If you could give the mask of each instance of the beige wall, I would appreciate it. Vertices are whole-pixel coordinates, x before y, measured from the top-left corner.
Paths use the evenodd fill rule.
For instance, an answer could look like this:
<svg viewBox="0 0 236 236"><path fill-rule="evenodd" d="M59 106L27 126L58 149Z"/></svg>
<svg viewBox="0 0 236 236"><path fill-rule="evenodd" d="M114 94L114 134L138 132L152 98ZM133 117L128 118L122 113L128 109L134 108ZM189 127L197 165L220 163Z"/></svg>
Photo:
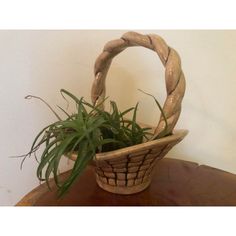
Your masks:
<svg viewBox="0 0 236 236"><path fill-rule="evenodd" d="M34 174L37 166L34 159L26 161L22 172L19 168L20 160L7 157L27 152L34 137L40 129L50 122L54 121L54 117L46 107L37 101L28 101L23 99L26 94L33 94L43 97L51 104L66 105L58 92L63 87L78 95L89 99L90 86L93 80L93 65L97 55L101 52L103 46L108 40L118 38L124 31L89 31L0 31L0 82L1 132L0 136L1 146L0 173L0 205L13 205L25 194L39 184ZM235 109L236 93L236 31L177 31L142 30L138 32L149 33L156 33L163 37L167 43L178 51L182 59L182 64L187 82L187 88L183 104L183 110L177 128L184 128L189 129L190 133L183 142L174 148L168 155L170 157L193 161L236 173L236 160L235 156L236 148L236 113ZM163 103L165 96L164 70L156 54L143 48L130 48L114 59L107 81L107 95L118 101L122 109L134 105L137 100L141 100L139 117L140 121L155 125L158 121L159 113L151 100L136 90L140 88L153 94ZM69 167L66 160L62 171Z"/></svg>

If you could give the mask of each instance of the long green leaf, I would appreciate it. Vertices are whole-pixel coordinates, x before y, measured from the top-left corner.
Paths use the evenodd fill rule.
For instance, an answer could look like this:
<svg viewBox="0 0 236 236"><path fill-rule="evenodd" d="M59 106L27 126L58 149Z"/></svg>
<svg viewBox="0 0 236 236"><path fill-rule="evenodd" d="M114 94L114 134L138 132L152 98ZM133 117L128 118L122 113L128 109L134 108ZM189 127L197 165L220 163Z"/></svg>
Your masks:
<svg viewBox="0 0 236 236"><path fill-rule="evenodd" d="M151 94L147 93L140 89L138 90L145 94L153 98L160 111L165 123L165 127L163 132L160 136L160 134L156 137L154 138L156 139L164 136L168 134L168 124L167 119L163 110L161 106L155 97Z"/></svg>

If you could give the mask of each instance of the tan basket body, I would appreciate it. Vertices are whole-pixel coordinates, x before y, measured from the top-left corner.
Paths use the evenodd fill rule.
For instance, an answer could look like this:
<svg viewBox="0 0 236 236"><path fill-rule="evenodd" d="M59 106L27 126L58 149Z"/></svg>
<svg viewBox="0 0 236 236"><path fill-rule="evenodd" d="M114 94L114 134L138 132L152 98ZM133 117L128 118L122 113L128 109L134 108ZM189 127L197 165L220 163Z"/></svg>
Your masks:
<svg viewBox="0 0 236 236"><path fill-rule="evenodd" d="M147 188L151 181L152 175L152 171L157 161L163 158L169 151L172 147L178 143L185 137L188 132L185 130L174 131L174 134L160 139L129 147L109 152L102 153L96 154L95 158L96 166L95 173L96 171L96 180L99 186L103 189L110 192L120 194L131 194L139 192Z"/></svg>

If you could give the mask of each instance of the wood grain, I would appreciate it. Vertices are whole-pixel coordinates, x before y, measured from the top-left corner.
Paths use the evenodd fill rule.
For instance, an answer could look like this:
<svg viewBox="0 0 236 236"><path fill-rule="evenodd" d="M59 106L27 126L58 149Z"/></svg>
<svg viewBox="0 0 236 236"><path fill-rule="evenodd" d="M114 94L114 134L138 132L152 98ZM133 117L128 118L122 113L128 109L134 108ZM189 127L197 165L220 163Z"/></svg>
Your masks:
<svg viewBox="0 0 236 236"><path fill-rule="evenodd" d="M96 184L94 170L94 166L89 166L78 181L62 199L58 199L56 195L56 188L52 185L52 191L48 190L46 185L42 184L24 197L16 206L236 206L236 175L217 169L207 166L191 162L168 158L165 158L158 162L155 168L152 181L149 187L140 193L129 195L125 195L113 194L103 190ZM63 179L68 176L68 172L59 176Z"/></svg>

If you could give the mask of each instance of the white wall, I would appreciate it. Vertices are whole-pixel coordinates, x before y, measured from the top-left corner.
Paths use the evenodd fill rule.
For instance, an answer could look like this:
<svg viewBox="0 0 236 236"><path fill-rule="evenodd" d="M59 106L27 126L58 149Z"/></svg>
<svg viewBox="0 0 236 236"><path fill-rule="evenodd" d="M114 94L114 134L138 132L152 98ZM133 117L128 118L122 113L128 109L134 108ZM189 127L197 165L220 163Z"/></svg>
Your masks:
<svg viewBox="0 0 236 236"><path fill-rule="evenodd" d="M24 95L31 94L43 97L51 104L66 105L58 92L60 88L65 88L78 95L89 99L90 87L93 80L93 63L107 41L120 37L126 31L0 31L0 102L1 114L0 118L1 130L0 138L1 144L0 173L0 205L13 205L28 192L38 185L38 181L35 175L37 165L33 158L26 161L23 170L19 169L20 159L9 159L10 155L17 155L27 152L34 137L38 131L55 118L45 106L36 100L24 100ZM236 113L235 109L236 93L236 31L140 31L142 33L156 33L163 37L169 45L176 49L181 55L183 68L187 82L187 88L183 104L183 110L177 128L188 128L190 132L186 139L171 151L168 156L209 165L236 173L235 143L236 137ZM165 96L164 69L155 53L143 48L131 48L122 53L114 60L108 76L107 85L107 93L112 99L116 99L122 109L134 105L137 100L141 100L139 120L151 124L157 123L159 115L151 99L141 94L136 89L141 88L153 94L163 103ZM69 168L65 161L62 171Z"/></svg>

